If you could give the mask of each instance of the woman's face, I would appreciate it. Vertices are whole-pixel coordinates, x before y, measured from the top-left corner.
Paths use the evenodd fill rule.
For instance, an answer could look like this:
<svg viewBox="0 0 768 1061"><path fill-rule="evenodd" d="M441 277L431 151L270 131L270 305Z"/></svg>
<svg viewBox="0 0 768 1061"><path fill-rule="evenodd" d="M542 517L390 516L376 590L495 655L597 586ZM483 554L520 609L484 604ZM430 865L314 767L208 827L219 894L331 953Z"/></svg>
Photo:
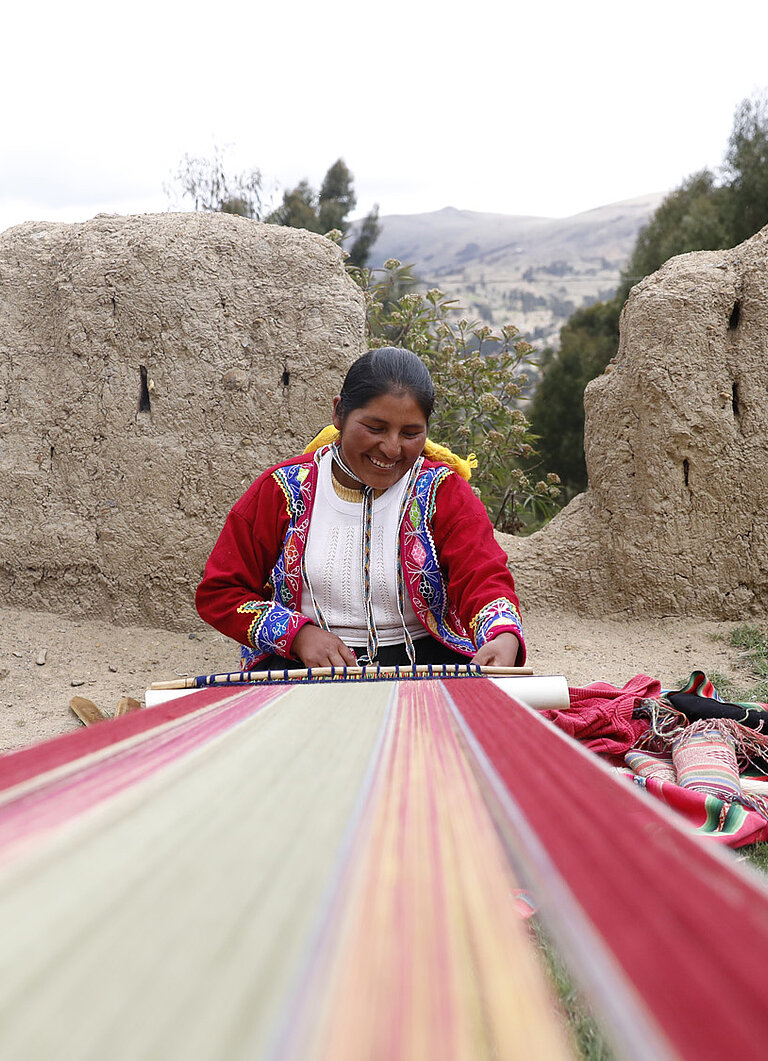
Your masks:
<svg viewBox="0 0 768 1061"><path fill-rule="evenodd" d="M427 424L423 411L409 392L386 393L369 401L366 405L350 411L342 420L340 412L340 396L334 399L333 424L340 431L342 456L349 467L366 485L382 491L398 481L410 470L422 452L426 440ZM350 487L357 485L342 474L339 478L343 485Z"/></svg>

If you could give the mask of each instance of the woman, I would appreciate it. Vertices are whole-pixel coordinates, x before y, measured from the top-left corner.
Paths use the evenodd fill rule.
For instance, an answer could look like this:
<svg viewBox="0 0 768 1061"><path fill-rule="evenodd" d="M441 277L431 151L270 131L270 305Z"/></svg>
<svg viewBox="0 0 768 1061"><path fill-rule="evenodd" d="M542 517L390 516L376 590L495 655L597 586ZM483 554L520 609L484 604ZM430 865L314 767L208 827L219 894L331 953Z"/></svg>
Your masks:
<svg viewBox="0 0 768 1061"><path fill-rule="evenodd" d="M195 601L202 619L242 644L241 668L349 666L372 661L383 664L474 662L483 665L514 665L524 662L525 651L514 583L482 503L451 464L462 463L446 451L448 462L426 458L427 427L434 403L434 389L427 368L413 352L387 346L367 353L353 364L333 405L334 443L310 445L310 451L265 471L233 507L208 561Z"/></svg>

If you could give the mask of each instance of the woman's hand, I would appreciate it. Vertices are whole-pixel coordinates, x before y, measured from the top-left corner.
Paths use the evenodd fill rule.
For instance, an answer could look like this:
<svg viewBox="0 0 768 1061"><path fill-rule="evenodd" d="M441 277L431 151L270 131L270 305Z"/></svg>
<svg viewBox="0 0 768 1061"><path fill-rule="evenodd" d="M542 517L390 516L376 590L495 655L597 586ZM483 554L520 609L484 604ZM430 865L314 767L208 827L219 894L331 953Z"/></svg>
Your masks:
<svg viewBox="0 0 768 1061"><path fill-rule="evenodd" d="M302 661L307 668L357 666L357 660L353 651L337 636L311 623L305 623L292 641L291 653Z"/></svg>
<svg viewBox="0 0 768 1061"><path fill-rule="evenodd" d="M477 665L486 666L499 666L510 667L515 665L520 646L518 638L510 632L503 632L484 644L475 654L470 662Z"/></svg>

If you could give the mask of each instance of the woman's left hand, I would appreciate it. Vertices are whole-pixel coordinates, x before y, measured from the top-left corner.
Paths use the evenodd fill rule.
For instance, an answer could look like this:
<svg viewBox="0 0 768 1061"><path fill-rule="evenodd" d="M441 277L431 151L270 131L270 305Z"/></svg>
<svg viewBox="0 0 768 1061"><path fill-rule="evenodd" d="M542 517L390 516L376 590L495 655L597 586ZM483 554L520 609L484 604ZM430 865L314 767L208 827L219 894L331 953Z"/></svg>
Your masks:
<svg viewBox="0 0 768 1061"><path fill-rule="evenodd" d="M510 632L505 632L498 635L478 649L470 662L477 665L486 666L501 666L508 667L515 666L520 646L518 638Z"/></svg>

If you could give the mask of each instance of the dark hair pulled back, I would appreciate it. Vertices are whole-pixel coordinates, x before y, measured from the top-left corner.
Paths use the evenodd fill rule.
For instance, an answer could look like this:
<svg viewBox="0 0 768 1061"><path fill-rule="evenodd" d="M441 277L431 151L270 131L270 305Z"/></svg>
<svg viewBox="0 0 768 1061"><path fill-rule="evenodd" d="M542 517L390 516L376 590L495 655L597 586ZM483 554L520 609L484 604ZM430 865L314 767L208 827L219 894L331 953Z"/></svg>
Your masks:
<svg viewBox="0 0 768 1061"><path fill-rule="evenodd" d="M348 372L341 391L340 411L342 418L348 413L364 406L370 401L385 394L406 392L415 400L428 422L434 406L434 387L428 370L420 358L411 351L397 347L382 347L368 351L353 363Z"/></svg>

